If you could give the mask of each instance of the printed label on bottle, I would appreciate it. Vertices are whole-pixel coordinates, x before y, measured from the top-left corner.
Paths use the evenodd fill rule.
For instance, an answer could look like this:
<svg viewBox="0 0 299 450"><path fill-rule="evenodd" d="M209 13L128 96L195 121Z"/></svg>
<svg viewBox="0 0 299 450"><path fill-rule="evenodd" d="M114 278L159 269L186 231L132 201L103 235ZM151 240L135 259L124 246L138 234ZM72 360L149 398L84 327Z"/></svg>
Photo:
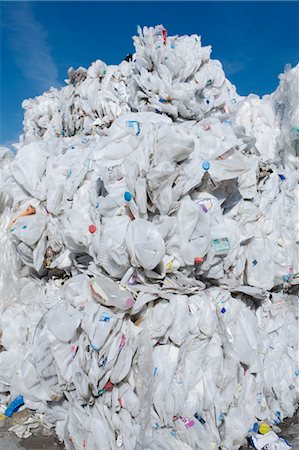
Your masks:
<svg viewBox="0 0 299 450"><path fill-rule="evenodd" d="M114 183L123 179L124 175L123 165L122 164L120 165L113 165L109 166L106 170L106 175L108 183Z"/></svg>
<svg viewBox="0 0 299 450"><path fill-rule="evenodd" d="M202 211L206 213L213 208L213 203L211 199L205 198L207 199L201 199L197 201L198 205L201 207Z"/></svg>
<svg viewBox="0 0 299 450"><path fill-rule="evenodd" d="M229 241L227 237L225 237L226 238L213 239L211 243L212 248L216 254L220 254L225 253L230 250L230 245Z"/></svg>
<svg viewBox="0 0 299 450"><path fill-rule="evenodd" d="M206 423L205 421L199 413L195 413L194 417L203 425Z"/></svg>
<svg viewBox="0 0 299 450"><path fill-rule="evenodd" d="M234 154L235 150L233 148L229 150L218 156L216 159L220 160L224 160L228 158L230 156Z"/></svg>
<svg viewBox="0 0 299 450"><path fill-rule="evenodd" d="M211 190L214 190L218 188L219 184L215 182L212 178L209 178L207 182L208 186Z"/></svg>
<svg viewBox="0 0 299 450"><path fill-rule="evenodd" d="M186 428L190 428L191 427L195 424L194 420L185 418L181 416L180 417L181 421L182 421Z"/></svg>

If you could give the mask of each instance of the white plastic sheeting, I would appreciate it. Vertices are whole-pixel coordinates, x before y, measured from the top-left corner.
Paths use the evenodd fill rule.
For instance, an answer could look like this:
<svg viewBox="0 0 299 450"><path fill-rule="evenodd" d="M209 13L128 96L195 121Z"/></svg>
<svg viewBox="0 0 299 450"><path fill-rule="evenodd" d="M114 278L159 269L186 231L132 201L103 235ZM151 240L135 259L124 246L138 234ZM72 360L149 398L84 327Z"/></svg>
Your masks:
<svg viewBox="0 0 299 450"><path fill-rule="evenodd" d="M52 89L36 99L25 101L24 133L15 158L1 150L1 225L0 326L2 342L0 388L3 402L23 394L26 406L44 414L45 423L54 427L68 450L125 449L238 449L247 436L253 434L254 424L262 420L274 425L294 413L298 399L296 292L298 281L298 161L298 104L294 100L299 67L286 71L276 92L270 96L240 98L222 71L221 63L210 59L210 47L201 47L199 35L167 37L165 28L161 27L138 29L132 61L124 61L118 66L107 66L98 60L88 69L69 70L68 85L60 90Z"/></svg>

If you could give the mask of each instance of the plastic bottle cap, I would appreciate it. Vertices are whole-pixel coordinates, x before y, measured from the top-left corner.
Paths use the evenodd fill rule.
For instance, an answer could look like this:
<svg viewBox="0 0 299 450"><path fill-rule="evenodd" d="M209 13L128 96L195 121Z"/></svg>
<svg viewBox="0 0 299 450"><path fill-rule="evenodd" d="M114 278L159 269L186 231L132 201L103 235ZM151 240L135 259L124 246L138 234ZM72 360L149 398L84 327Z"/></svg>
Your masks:
<svg viewBox="0 0 299 450"><path fill-rule="evenodd" d="M204 259L201 257L196 257L194 260L194 264L198 264L202 263Z"/></svg>
<svg viewBox="0 0 299 450"><path fill-rule="evenodd" d="M207 171L209 170L210 166L210 165L209 161L205 161L207 160L203 161L202 166L203 169Z"/></svg>
<svg viewBox="0 0 299 450"><path fill-rule="evenodd" d="M221 314L222 312L224 314L226 311L227 310L223 307L221 310Z"/></svg>
<svg viewBox="0 0 299 450"><path fill-rule="evenodd" d="M253 426L253 432L257 433L258 432L259 426L257 422L255 422Z"/></svg>
<svg viewBox="0 0 299 450"><path fill-rule="evenodd" d="M173 45L172 43L171 48L174 49L175 47L174 43Z"/></svg>
<svg viewBox="0 0 299 450"><path fill-rule="evenodd" d="M269 433L270 430L270 426L266 423L263 422L259 427L259 433L261 434L265 434Z"/></svg>
<svg viewBox="0 0 299 450"><path fill-rule="evenodd" d="M105 385L104 387L105 391L111 392L113 389L113 385L111 381L108 381Z"/></svg>
<svg viewBox="0 0 299 450"><path fill-rule="evenodd" d="M128 191L127 190L124 194L124 199L129 202L130 201L132 200L132 194Z"/></svg>
<svg viewBox="0 0 299 450"><path fill-rule="evenodd" d="M94 233L96 232L96 226L93 224L92 223L89 227L89 232L93 234Z"/></svg>

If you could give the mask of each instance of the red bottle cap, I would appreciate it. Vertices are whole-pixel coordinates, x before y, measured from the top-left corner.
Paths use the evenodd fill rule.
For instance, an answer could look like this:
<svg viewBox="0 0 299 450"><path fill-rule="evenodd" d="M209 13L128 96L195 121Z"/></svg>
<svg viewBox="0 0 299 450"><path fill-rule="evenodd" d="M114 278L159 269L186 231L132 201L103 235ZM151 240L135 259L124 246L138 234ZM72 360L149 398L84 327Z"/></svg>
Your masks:
<svg viewBox="0 0 299 450"><path fill-rule="evenodd" d="M96 232L96 226L93 224L92 223L89 227L89 232L93 234L94 233Z"/></svg>
<svg viewBox="0 0 299 450"><path fill-rule="evenodd" d="M201 257L196 257L194 261L194 264L198 264L202 263L204 259Z"/></svg>
<svg viewBox="0 0 299 450"><path fill-rule="evenodd" d="M106 391L111 392L113 388L113 385L111 381L109 381L105 384L104 388Z"/></svg>

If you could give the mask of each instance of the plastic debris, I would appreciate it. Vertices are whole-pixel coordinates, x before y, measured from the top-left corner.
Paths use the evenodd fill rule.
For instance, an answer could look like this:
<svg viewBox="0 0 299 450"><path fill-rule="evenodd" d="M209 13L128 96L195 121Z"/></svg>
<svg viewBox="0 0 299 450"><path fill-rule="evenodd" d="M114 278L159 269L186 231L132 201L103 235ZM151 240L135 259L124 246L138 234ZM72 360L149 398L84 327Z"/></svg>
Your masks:
<svg viewBox="0 0 299 450"><path fill-rule="evenodd" d="M10 404L5 411L5 416L10 417L21 408L24 404L24 399L22 395L16 397Z"/></svg>
<svg viewBox="0 0 299 450"><path fill-rule="evenodd" d="M292 446L284 439L278 436L274 431L271 431L266 434L259 435L255 435L250 438L250 442L252 445L254 449L259 450L265 449L270 450L286 450L292 448Z"/></svg>

